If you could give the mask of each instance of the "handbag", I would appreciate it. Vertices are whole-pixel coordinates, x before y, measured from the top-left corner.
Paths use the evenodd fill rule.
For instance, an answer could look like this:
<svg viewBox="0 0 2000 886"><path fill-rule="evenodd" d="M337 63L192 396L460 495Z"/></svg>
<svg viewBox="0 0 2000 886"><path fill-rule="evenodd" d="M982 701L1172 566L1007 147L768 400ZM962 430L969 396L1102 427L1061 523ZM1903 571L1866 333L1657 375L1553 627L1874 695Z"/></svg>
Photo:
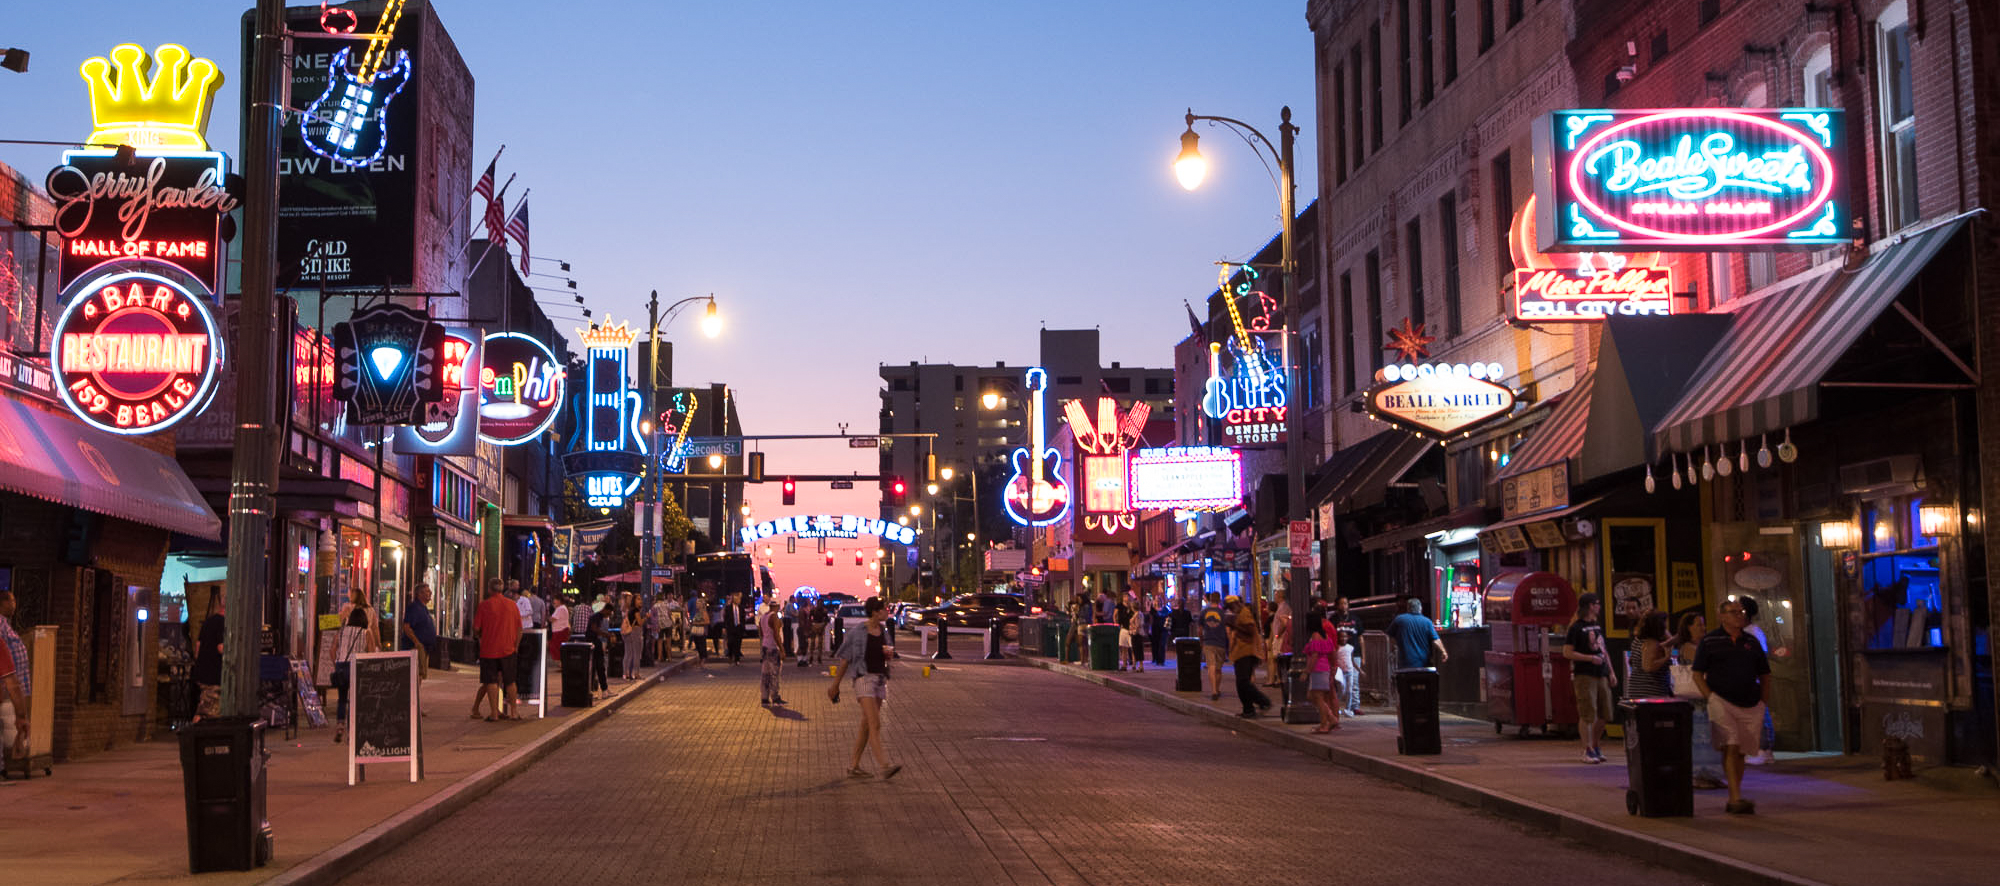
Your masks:
<svg viewBox="0 0 2000 886"><path fill-rule="evenodd" d="M708 627L704 624L697 624L692 627L690 631L691 635L695 637L707 637Z"/></svg>
<svg viewBox="0 0 2000 886"><path fill-rule="evenodd" d="M1674 697L1694 701L1702 700L1702 694L1695 683L1691 666L1677 663L1671 665L1669 670L1672 693Z"/></svg>

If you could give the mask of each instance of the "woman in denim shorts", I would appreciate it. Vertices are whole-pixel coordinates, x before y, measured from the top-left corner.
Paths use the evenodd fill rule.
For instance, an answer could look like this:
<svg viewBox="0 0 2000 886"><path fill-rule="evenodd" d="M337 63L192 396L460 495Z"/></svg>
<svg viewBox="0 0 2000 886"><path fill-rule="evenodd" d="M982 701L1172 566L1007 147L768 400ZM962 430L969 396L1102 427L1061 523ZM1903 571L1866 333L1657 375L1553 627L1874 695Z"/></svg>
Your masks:
<svg viewBox="0 0 2000 886"><path fill-rule="evenodd" d="M848 776L852 778L871 778L874 774L860 767L863 750L872 746L872 753L884 780L892 779L903 767L889 764L882 739L881 706L885 701L890 674L889 663L894 655L892 641L886 629L886 606L881 597L874 597L865 602L866 621L861 629L847 631L833 659L837 662L832 683L826 691L831 702L839 703L842 678L852 674L862 714L862 723L853 751Z"/></svg>

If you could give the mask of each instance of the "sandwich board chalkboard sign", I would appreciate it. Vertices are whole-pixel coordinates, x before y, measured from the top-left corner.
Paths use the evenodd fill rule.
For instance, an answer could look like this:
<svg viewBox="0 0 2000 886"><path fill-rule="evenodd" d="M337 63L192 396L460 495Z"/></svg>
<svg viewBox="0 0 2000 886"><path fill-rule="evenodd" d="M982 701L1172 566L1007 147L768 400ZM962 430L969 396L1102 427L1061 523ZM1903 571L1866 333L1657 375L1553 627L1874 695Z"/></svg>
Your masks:
<svg viewBox="0 0 2000 886"><path fill-rule="evenodd" d="M533 691L529 696L521 699L521 704L536 706L538 719L546 717L547 706L548 643L549 629L537 628L523 631L520 640L522 651L532 653L531 662Z"/></svg>
<svg viewBox="0 0 2000 886"><path fill-rule="evenodd" d="M363 767L369 764L407 762L411 783L420 779L420 704L417 651L408 650L399 652L355 653L347 664L350 669L349 691L351 695L347 728L349 785L357 784L363 777Z"/></svg>

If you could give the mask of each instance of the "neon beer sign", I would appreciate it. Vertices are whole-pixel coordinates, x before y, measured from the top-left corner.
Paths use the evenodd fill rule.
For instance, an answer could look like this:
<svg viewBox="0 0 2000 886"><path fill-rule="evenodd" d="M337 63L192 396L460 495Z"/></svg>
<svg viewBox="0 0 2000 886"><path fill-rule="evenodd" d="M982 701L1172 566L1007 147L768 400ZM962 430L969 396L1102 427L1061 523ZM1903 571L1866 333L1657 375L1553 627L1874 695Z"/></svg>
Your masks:
<svg viewBox="0 0 2000 886"><path fill-rule="evenodd" d="M1847 241L1849 210L1841 179L1841 110L1820 108L1769 109L1567 110L1554 112L1536 130L1539 246L1545 251L1632 251L1634 247L1707 251L1728 247L1813 248Z"/></svg>

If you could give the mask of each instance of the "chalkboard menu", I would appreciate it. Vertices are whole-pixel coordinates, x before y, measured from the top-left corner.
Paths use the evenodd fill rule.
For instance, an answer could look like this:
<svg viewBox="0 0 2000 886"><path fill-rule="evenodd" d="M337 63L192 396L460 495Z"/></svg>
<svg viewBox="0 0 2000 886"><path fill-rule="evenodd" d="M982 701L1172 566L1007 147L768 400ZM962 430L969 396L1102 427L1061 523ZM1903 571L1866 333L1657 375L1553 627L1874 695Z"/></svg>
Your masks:
<svg viewBox="0 0 2000 886"><path fill-rule="evenodd" d="M355 654L348 663L351 668L348 734L349 750L349 784L362 780L362 766L372 763L408 762L411 782L419 779L419 693L417 652L411 651Z"/></svg>

